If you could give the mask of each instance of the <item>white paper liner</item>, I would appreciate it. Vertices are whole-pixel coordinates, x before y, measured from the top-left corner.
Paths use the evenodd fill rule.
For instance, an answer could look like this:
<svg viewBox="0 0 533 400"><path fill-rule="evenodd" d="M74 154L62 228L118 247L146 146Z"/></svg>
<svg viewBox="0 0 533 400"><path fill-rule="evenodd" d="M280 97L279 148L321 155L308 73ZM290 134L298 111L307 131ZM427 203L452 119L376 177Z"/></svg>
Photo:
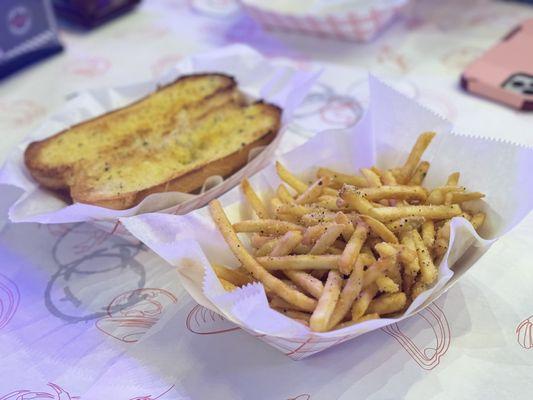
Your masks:
<svg viewBox="0 0 533 400"><path fill-rule="evenodd" d="M486 202L477 201L471 208L487 212L487 219L481 233L490 240L482 239L464 218L454 218L451 223L450 246L439 268L439 279L433 287L418 297L401 317L368 321L340 330L323 333L314 333L304 326L269 308L262 284L252 284L229 293L223 290L208 262L213 262L236 267L238 263L215 226L206 207L184 216L148 214L121 220L127 229L178 270L185 288L197 302L221 315L294 359L300 359L352 338L408 317L424 308L441 295L485 253L496 238L504 234L525 217L532 207L533 199L530 193L533 181L530 171L533 150L513 144L453 134L448 122L380 82L370 78L371 101L363 120L352 130L321 132L304 144L281 157L281 161L292 171L303 176L312 176L318 166L325 166L352 173L360 168L376 164L380 167L396 166L402 164L419 134L425 130L439 133L423 158L432 164L424 184L429 187L441 186L451 172L461 171L461 185L486 193ZM231 222L250 218L251 212L237 187L220 198ZM251 178L251 183L264 198L268 198L280 182L272 164Z"/></svg>
<svg viewBox="0 0 533 400"><path fill-rule="evenodd" d="M147 212L160 211L178 213L185 213L206 204L210 200L220 195L238 183L243 176L253 174L268 162L280 140L295 109L307 94L319 74L315 71L300 71L290 67L266 60L263 56L250 48L242 45L235 45L184 59L157 81L150 81L121 87L97 89L80 93L67 102L62 109L50 117L22 143L15 148L0 172L0 183L15 186L23 190L21 197L9 209L9 218L13 222L64 223L87 221L114 221L121 217L125 217ZM255 155L246 166L220 184L198 195L175 192L158 193L147 196L141 203L129 209L123 210L113 210L101 207L79 203L69 204L49 190L43 188L31 177L24 164L23 159L24 150L31 141L43 139L84 120L95 117L116 108L121 107L154 91L158 85L170 83L182 75L201 72L220 72L235 76L240 90L253 99L263 99L278 105L283 109L281 129L275 140L261 152ZM213 184L213 178L207 179Z"/></svg>

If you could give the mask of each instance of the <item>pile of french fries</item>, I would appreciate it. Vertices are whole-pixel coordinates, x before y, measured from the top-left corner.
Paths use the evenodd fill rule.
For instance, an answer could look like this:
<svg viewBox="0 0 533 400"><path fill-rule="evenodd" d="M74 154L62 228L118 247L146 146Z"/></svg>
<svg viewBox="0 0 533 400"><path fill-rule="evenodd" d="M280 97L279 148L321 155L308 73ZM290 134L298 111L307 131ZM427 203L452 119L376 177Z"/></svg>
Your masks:
<svg viewBox="0 0 533 400"><path fill-rule="evenodd" d="M398 315L421 293L433 285L438 278L438 265L448 249L450 233L450 220L454 217L465 217L477 231L486 219L484 213L473 213L466 210L463 203L485 197L482 193L469 191L459 185L459 172L450 175L444 185L430 190L422 186L430 164L420 160L435 134L428 132L420 135L403 166L385 171L375 167L360 169L360 175L350 175L323 168L318 168L316 180L309 184L296 177L278 162L275 167L282 181L269 205L264 203L245 179L242 183L243 192L257 219L230 223L218 200L210 202L210 209L213 219L233 253L242 265L236 269L214 264L214 269L225 289L230 290L257 281L263 283L271 308L309 326L312 331L322 332L341 328L367 320ZM238 233L250 234L251 248L247 248L239 238Z"/></svg>

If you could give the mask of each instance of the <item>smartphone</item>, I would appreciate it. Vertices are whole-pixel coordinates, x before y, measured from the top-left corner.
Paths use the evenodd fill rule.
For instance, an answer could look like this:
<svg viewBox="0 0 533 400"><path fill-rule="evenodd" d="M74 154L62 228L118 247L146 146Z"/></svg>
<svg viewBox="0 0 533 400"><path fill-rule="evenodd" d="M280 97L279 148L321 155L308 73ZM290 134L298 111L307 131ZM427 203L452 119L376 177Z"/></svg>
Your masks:
<svg viewBox="0 0 533 400"><path fill-rule="evenodd" d="M517 109L533 111L533 19L529 19L511 31L497 44L491 48L466 68L461 77L461 87L469 92L507 105Z"/></svg>

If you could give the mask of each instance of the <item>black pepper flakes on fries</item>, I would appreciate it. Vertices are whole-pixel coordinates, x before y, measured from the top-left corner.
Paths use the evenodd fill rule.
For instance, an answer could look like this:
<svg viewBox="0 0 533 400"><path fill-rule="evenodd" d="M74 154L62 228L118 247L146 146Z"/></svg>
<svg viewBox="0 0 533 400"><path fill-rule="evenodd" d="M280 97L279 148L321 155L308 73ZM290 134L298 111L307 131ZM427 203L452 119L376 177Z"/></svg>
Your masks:
<svg viewBox="0 0 533 400"><path fill-rule="evenodd" d="M285 316L305 325L317 332L339 329L373 319L395 315L404 311L416 297L433 286L438 279L438 266L449 247L451 218L460 217L469 220L475 230L479 230L485 222L485 214L465 209L463 203L484 198L484 194L459 186L460 172L452 172L441 186L431 189L422 186L431 164L420 159L436 134L427 132L419 136L404 165L389 169L373 166L361 169L359 174L348 174L323 167L318 168L315 181L299 178L277 161L276 170L282 182L271 199L263 202L246 178L240 186L255 218L231 224L217 199L210 203L211 214L222 235L242 266L237 269L216 265L212 267L227 292L255 281L263 283L271 307ZM250 249L240 241L238 234L250 235Z"/></svg>

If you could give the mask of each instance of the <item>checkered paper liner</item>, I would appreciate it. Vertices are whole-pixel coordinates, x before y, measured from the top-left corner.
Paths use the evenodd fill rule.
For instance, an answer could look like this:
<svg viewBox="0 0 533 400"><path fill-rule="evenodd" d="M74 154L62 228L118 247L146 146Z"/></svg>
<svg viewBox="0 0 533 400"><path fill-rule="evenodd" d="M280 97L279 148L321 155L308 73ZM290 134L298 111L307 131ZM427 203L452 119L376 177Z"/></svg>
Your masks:
<svg viewBox="0 0 533 400"><path fill-rule="evenodd" d="M240 0L241 6L249 15L267 29L308 34L326 38L334 38L342 40L358 42L367 42L373 39L393 21L407 5L409 0L391 2L391 5L376 7L372 6L359 9L355 7L343 13L336 13L320 14L316 13L294 14L263 8L247 0Z"/></svg>
<svg viewBox="0 0 533 400"><path fill-rule="evenodd" d="M234 45L184 59L157 81L151 81L114 88L97 89L80 93L66 103L63 108L48 118L22 143L17 146L0 171L0 183L14 186L24 190L21 196L9 209L9 217L12 222L63 223L90 221L109 231L116 230L118 218L149 212L185 213L204 205L210 200L219 196L237 184L243 176L255 173L269 161L289 124L293 112L305 97L319 75L317 71L301 71L292 67L269 61L253 49L243 45ZM262 99L280 106L283 110L281 128L273 142L260 151L253 150L248 164L224 181L219 175L208 178L201 193L197 195L175 192L156 193L148 196L139 204L127 210L115 210L79 203L69 204L51 192L43 188L31 177L24 164L24 150L31 141L44 139L73 125L126 105L154 91L158 86L170 83L182 75L202 72L222 72L236 78L239 89L251 99Z"/></svg>
<svg viewBox="0 0 533 400"><path fill-rule="evenodd" d="M262 284L253 283L230 292L225 292L211 267L212 262L235 267L239 265L215 225L206 207L182 216L159 214L146 214L121 220L126 229L174 267L184 287L199 304L211 310L294 359L301 359L373 330L384 327L411 316L427 307L457 281L489 248L495 239L506 233L526 216L531 209L533 200L527 193L533 182L533 178L527 169L528 162L533 156L533 150L508 143L453 134L451 124L377 80L370 79L371 96L370 105L362 120L354 129L321 132L304 144L280 157L280 161L295 173L307 179L313 176L318 166L327 166L339 171L348 172L372 165L387 169L402 164L419 134L424 131L435 131L437 135L423 157L432 164L424 184L429 187L436 187L445 182L450 172L461 171L461 185L486 193L488 201L471 205L487 214L487 220L481 234L492 239L487 240L478 235L469 222L462 218L454 218L451 223L449 248L439 267L439 277L434 286L417 297L405 312L397 318L373 320L330 332L318 333L270 308ZM252 218L252 214L238 187L219 198L231 222ZM280 180L271 164L249 179L252 185L266 202L273 196Z"/></svg>

